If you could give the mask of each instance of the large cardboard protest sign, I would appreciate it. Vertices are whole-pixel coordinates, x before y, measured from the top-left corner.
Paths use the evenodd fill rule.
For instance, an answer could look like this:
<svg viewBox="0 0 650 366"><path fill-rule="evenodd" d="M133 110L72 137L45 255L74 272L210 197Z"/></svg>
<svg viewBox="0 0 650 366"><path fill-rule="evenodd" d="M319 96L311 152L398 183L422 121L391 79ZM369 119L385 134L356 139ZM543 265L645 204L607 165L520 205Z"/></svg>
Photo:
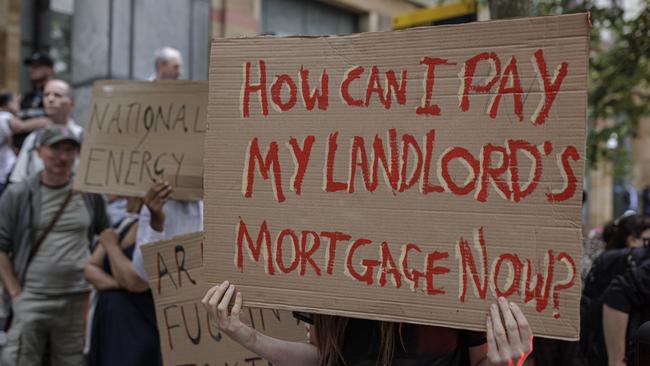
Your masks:
<svg viewBox="0 0 650 366"><path fill-rule="evenodd" d="M77 175L74 185L76 190L99 193L108 193L131 196L143 196L155 180L166 180L174 187L173 196L178 199L193 200L202 199L203 155L203 144L205 132L208 85L206 81L170 81L156 82L111 80L96 82L93 87L88 121L85 133Z"/></svg>
<svg viewBox="0 0 650 366"><path fill-rule="evenodd" d="M212 283L226 279L236 280L249 305L482 330L488 307L500 295L522 305L536 335L576 340L579 333L582 180L585 155L586 89L589 22L584 14L435 27L337 37L220 39L213 41L205 158L206 280Z"/></svg>
<svg viewBox="0 0 650 366"><path fill-rule="evenodd" d="M207 311L200 302L206 291L202 279L202 247L203 232L176 237L170 240L149 244L142 247L145 264L156 307L156 313L164 365L237 366L267 366L268 362L221 334L209 320ZM288 340L306 341L306 331L304 325L293 318L289 312L274 310L244 308L242 319L256 329L265 334Z"/></svg>

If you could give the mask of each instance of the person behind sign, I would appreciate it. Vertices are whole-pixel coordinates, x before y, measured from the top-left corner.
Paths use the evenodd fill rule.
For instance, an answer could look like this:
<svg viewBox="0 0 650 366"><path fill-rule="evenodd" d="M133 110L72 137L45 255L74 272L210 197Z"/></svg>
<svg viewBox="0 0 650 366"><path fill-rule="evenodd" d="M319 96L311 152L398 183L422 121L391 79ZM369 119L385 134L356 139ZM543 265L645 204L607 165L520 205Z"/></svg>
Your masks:
<svg viewBox="0 0 650 366"><path fill-rule="evenodd" d="M8 183L8 179L16 160L16 154L12 148L14 135L22 133L28 133L36 129L42 128L49 124L49 119L41 117L32 119L26 122L21 121L16 115L19 110L19 97L11 92L2 92L0 95L0 195Z"/></svg>
<svg viewBox="0 0 650 366"><path fill-rule="evenodd" d="M635 347L630 341L636 337L639 326L650 319L650 312L648 308L650 304L650 260L637 267L629 269L624 275L618 276L614 279L603 295L603 329L609 364L611 366L622 366L626 364L633 364L635 358L633 352Z"/></svg>
<svg viewBox="0 0 650 366"><path fill-rule="evenodd" d="M430 326L383 322L322 315L300 316L302 320L314 323L309 333L310 343L290 342L266 336L240 321L240 314L242 307L242 295L233 285L226 281L208 290L202 301L213 321L223 332L246 348L278 366L287 365L326 366L345 365L350 366L373 365L463 365L469 360L471 365L522 365L532 350L533 335L526 318L516 304L507 302L504 298L499 298L498 303L492 305L486 320L487 334ZM228 309L234 295L234 305Z"/></svg>
<svg viewBox="0 0 650 366"><path fill-rule="evenodd" d="M580 342L582 351L589 365L605 364L607 357L606 338L607 334L604 330L602 319L607 308L602 306L606 301L606 291L618 276L641 266L646 262L650 261L650 249L643 246L643 242L650 239L650 218L646 218L629 211L614 221L612 232L606 246L606 250L597 257L584 281L581 299L581 333ZM628 309L633 311L635 320L640 314L639 309Z"/></svg>
<svg viewBox="0 0 650 366"><path fill-rule="evenodd" d="M85 268L86 277L99 292L92 323L88 366L113 365L153 365L162 365L160 347L152 295L145 287L133 287L133 282L124 279L123 274L128 272L119 268L120 265L131 264L124 261L123 258L131 259L135 250L136 236L138 229L138 214L142 206L142 200L138 198L127 198L126 213L115 229L108 229L101 233L99 243Z"/></svg>
<svg viewBox="0 0 650 366"><path fill-rule="evenodd" d="M2 353L2 365L31 365L40 366L47 343L53 365L83 365L84 316L90 287L84 277L83 268L90 255L89 248L94 236L109 226L103 198L95 194L74 194L72 190L72 169L81 144L79 138L67 127L53 125L44 129L37 140L37 151L44 164L44 169L20 183L10 185L0 199L0 278L6 290L5 303L13 307L13 320L8 332L8 342Z"/></svg>
<svg viewBox="0 0 650 366"><path fill-rule="evenodd" d="M176 80L181 76L183 62L181 53L176 49L169 47L163 47L155 51L154 56L154 73L147 79L151 81L170 80Z"/></svg>
<svg viewBox="0 0 650 366"><path fill-rule="evenodd" d="M44 104L45 112L54 125L66 126L80 141L83 133L83 128L74 122L71 118L72 112L74 108L74 103L71 93L71 89L68 83L62 80L53 79L47 82L44 91ZM43 163L37 151L37 141L43 129L33 132L26 138L20 151L13 171L10 178L10 183L15 183L20 182L26 179L31 175L43 169Z"/></svg>
<svg viewBox="0 0 650 366"><path fill-rule="evenodd" d="M29 57L23 60L23 65L28 67L28 74L31 84L32 89L23 95L20 104L19 118L26 121L33 119L46 117L44 106L44 88L46 84L54 75L54 60L48 54L40 52L36 52ZM13 142L16 147L20 149L29 131L18 132Z"/></svg>

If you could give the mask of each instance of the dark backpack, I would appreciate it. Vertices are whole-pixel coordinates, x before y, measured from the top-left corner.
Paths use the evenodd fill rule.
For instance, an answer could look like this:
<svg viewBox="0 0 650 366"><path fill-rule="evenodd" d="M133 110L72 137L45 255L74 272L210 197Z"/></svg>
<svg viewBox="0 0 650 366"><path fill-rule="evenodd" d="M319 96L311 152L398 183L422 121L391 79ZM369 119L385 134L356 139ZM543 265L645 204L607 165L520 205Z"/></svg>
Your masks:
<svg viewBox="0 0 650 366"><path fill-rule="evenodd" d="M627 248L607 251L602 253L596 260L584 281L581 299L581 332L580 341L581 349L589 366L595 366L600 365L607 366L608 360L603 331L602 316L603 301L604 293L614 278L625 273L629 270L633 269L650 259L650 248ZM626 340L627 345L626 350L629 361L633 359L630 353L635 348L629 343L633 341L634 335L642 320L639 313L631 313Z"/></svg>

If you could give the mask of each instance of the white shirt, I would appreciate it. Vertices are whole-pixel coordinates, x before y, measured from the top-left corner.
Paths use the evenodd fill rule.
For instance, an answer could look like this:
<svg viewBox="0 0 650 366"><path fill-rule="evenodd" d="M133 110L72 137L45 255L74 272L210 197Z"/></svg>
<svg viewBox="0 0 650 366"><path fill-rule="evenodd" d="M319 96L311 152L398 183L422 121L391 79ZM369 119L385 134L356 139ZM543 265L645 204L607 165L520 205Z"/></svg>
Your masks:
<svg viewBox="0 0 650 366"><path fill-rule="evenodd" d="M141 248L142 245L163 240L167 240L179 235L188 234L203 231L203 201L186 201L168 200L164 206L165 219L164 230L161 232L156 231L150 227L151 214L146 205L141 208L138 224L138 229L136 239L136 247L134 252L132 261L135 269L138 274L143 280L148 282L148 278L145 269Z"/></svg>
<svg viewBox="0 0 650 366"><path fill-rule="evenodd" d="M11 175L10 180L11 183L21 182L31 175L43 169L43 163L39 156L36 149L37 145L37 137L40 136L42 129L30 133L24 142L18 156L15 167ZM81 139L83 132L83 128L70 119L66 125L77 137Z"/></svg>
<svg viewBox="0 0 650 366"><path fill-rule="evenodd" d="M7 138L13 135L10 125L10 121L14 114L5 111L0 111L0 184L7 183L7 179L16 161L16 156L10 145L6 142Z"/></svg>

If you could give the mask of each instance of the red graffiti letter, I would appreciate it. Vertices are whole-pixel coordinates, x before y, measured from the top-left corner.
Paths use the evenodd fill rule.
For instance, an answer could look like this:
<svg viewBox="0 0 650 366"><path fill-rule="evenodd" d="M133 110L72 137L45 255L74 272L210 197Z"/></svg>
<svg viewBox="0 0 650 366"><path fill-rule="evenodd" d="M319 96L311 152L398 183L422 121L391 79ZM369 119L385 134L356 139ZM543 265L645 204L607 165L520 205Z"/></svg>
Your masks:
<svg viewBox="0 0 650 366"><path fill-rule="evenodd" d="M462 111L465 112L469 109L470 104L469 99L469 92L482 93L489 93L498 80L501 73L500 61L495 52L484 52L473 57L467 60L464 65L464 76L462 81L463 85L463 89L460 106ZM484 85L473 85L473 79L478 62L488 60L492 62L495 70L495 73L491 80Z"/></svg>
<svg viewBox="0 0 650 366"><path fill-rule="evenodd" d="M468 242L463 238L461 236L459 243L459 251L461 260L462 282L462 291L460 297L460 302L465 302L465 298L468 285L468 271L471 275L480 299L485 299L487 294L488 282L488 265L486 244L484 238L483 228L481 227L478 231L479 242L477 243L480 247L482 258L483 276L482 285L479 275L474 256Z"/></svg>
<svg viewBox="0 0 650 366"><path fill-rule="evenodd" d="M249 117L249 108L250 94L254 92L260 92L260 97L262 112L264 116L268 116L268 106L266 86L266 72L265 63L263 60L259 60L259 74L260 80L259 84L253 85L250 82L250 75L251 63L246 61L245 68L245 79L244 84L242 87L242 112L243 118Z"/></svg>
<svg viewBox="0 0 650 366"><path fill-rule="evenodd" d="M507 181L500 176L507 171L509 164L509 156L506 148L502 146L496 146L491 144L487 144L483 147L482 154L482 171L480 183L480 188L476 198L480 202L484 202L487 200L488 192L488 182L491 178L497 188L508 201L512 194L510 187ZM495 167L492 166L492 154L496 152L500 154L501 158L501 162L499 166Z"/></svg>
<svg viewBox="0 0 650 366"><path fill-rule="evenodd" d="M513 198L514 202L518 202L522 199L529 195L534 191L538 184L542 174L542 169L541 154L536 146L524 140L508 140L508 146L510 153L510 170L512 185ZM525 188L522 188L519 181L519 175L520 167L518 164L518 151L523 151L528 152L532 158L533 166L531 169L533 173L532 179Z"/></svg>
<svg viewBox="0 0 650 366"><path fill-rule="evenodd" d="M561 160L563 171L562 177L565 177L566 187L559 193L546 193L547 199L550 202L559 202L567 200L574 196L577 186L577 180L572 168L569 163L569 159L577 161L581 158L577 150L574 146L567 146L561 154Z"/></svg>
<svg viewBox="0 0 650 366"><path fill-rule="evenodd" d="M334 163L336 151L338 146L337 143L338 132L334 132L329 135L328 150L327 156L326 171L326 179L325 192L334 192L348 189L347 188L347 184L340 182L335 182L333 177L334 167Z"/></svg>
<svg viewBox="0 0 650 366"><path fill-rule="evenodd" d="M523 109L521 97L523 92L518 73L516 58L513 56L504 71L497 94L494 97L492 101L489 114L492 119L496 118L501 98L505 94L513 94L514 109L515 115L518 116L519 121L523 121ZM512 82L512 86L508 87L508 82L511 78Z"/></svg>
<svg viewBox="0 0 650 366"><path fill-rule="evenodd" d="M255 246L253 246L253 242L251 237L241 216L237 231L238 231L235 262L236 267L243 273L243 241L246 240L250 258L256 262L259 262L262 246L262 244L265 244L266 250L264 254L264 258L267 262L267 272L269 275L273 275L275 271L272 262L272 244L269 231L265 220L262 223L257 238Z"/></svg>
<svg viewBox="0 0 650 366"><path fill-rule="evenodd" d="M301 195L301 186L309 161L312 146L315 140L314 136L309 135L305 138L302 149L295 138L291 137L289 142L294 156L294 161L296 165L296 169L293 177L292 178L292 186L297 195Z"/></svg>
<svg viewBox="0 0 650 366"><path fill-rule="evenodd" d="M557 69L553 81L550 80L543 52L541 49L534 53L536 70L542 81L544 92L543 97L538 106L536 112L532 117L531 120L534 125L539 125L544 124L547 117L560 88L562 82L568 71L568 62L562 62Z"/></svg>
<svg viewBox="0 0 650 366"><path fill-rule="evenodd" d="M249 199L252 195L254 180L256 161L259 166L259 170L264 180L269 179L269 170L273 169L273 176L274 190L277 201L282 202L286 200L283 192L282 185L280 165L278 157L278 144L274 141L270 143L270 146L265 158L263 160L258 144L258 139L256 136L251 142L248 151L248 157L244 172L246 173L247 181L244 196Z"/></svg>
<svg viewBox="0 0 650 366"><path fill-rule="evenodd" d="M328 75L326 69L323 69L321 76L321 85L320 90L316 88L311 92L309 84L309 70L301 66L300 73L302 95L305 108L310 111L314 108L317 100L318 102L318 109L325 111L328 107Z"/></svg>
<svg viewBox="0 0 650 366"><path fill-rule="evenodd" d="M447 186L451 192L457 195L465 195L471 192L475 189L480 170L480 164L467 149L460 147L454 147L443 155L441 162L441 175ZM466 161L466 166L470 168L472 177L467 182L464 186L458 186L454 181L450 174L449 164L452 160L458 158Z"/></svg>
<svg viewBox="0 0 650 366"><path fill-rule="evenodd" d="M345 77L341 85L340 91L343 99L348 106L363 106L363 101L360 99L354 99L349 93L349 89L351 82L359 78L362 73L363 75L364 69L361 65L351 69L347 72Z"/></svg>
<svg viewBox="0 0 650 366"><path fill-rule="evenodd" d="M321 275L321 271L316 262L312 259L312 255L319 249L320 245L320 238L316 232L310 231L303 231L301 237L300 264L301 266L300 275L304 276L306 272L306 267L308 262L314 269L315 273L319 276ZM311 248L307 249L308 239L309 235L313 238Z"/></svg>
<svg viewBox="0 0 650 366"><path fill-rule="evenodd" d="M435 67L438 65L455 65L455 63L449 63L447 59L438 58L424 57L420 62L421 65L427 65L426 77L426 82L424 85L424 90L425 94L422 100L422 105L417 107L416 114L421 115L426 115L435 116L440 115L440 107L436 104L431 104L431 101L433 93L433 88L435 84Z"/></svg>
<svg viewBox="0 0 650 366"><path fill-rule="evenodd" d="M327 261L327 274L332 275L333 273L333 268L335 260L336 252L337 245L338 241L347 241L351 239L351 236L347 234L339 232L321 232L321 237L328 238L330 242L328 250Z"/></svg>
<svg viewBox="0 0 650 366"><path fill-rule="evenodd" d="M448 273L451 270L447 267L441 266L435 266L434 263L435 261L445 259L449 256L447 252L441 252L435 251L428 254L426 262L427 264L426 268L427 292L430 295L443 294L447 293L442 288L438 288L434 287L434 276Z"/></svg>
<svg viewBox="0 0 650 366"><path fill-rule="evenodd" d="M271 94L273 103L283 112L287 111L294 107L296 103L297 99L297 88L294 81L288 74L283 74L278 76L276 80L271 87ZM286 84L289 88L289 99L286 103L282 101L282 92L283 84Z"/></svg>
<svg viewBox="0 0 650 366"><path fill-rule="evenodd" d="M508 297L514 293L519 291L521 279L523 263L521 261L518 256L510 253L506 253L501 255L500 255L497 261L494 272L494 279L495 290L497 297ZM512 265L512 267L514 272L512 277L512 281L507 289L503 290L500 289L498 280L500 276L501 269L504 262L509 261ZM510 279L510 276L506 277Z"/></svg>
<svg viewBox="0 0 650 366"><path fill-rule="evenodd" d="M403 192L416 184L420 177L422 170L423 160L422 152L416 139L411 134L404 134L402 138L403 147L401 167L401 182L399 192ZM408 173L408 161L409 163L408 155L411 150L415 152L416 155L415 159L416 167L412 170L410 178L407 177Z"/></svg>
<svg viewBox="0 0 650 366"><path fill-rule="evenodd" d="M284 273L290 273L298 267L301 255L300 252L300 247L299 240L297 236L293 230L289 229L284 229L277 238L276 245L276 262L280 270ZM284 263L283 254L283 244L285 236L290 236L293 245L292 256L291 264L287 267Z"/></svg>
<svg viewBox="0 0 650 366"><path fill-rule="evenodd" d="M346 273L351 276L355 279L361 282L364 282L369 285L372 285L373 281L373 276L374 268L381 263L377 260L362 259L361 264L367 268L362 275L354 269L353 258L356 251L362 246L371 244L370 240L363 238L359 238L352 244L348 251L346 263Z"/></svg>

